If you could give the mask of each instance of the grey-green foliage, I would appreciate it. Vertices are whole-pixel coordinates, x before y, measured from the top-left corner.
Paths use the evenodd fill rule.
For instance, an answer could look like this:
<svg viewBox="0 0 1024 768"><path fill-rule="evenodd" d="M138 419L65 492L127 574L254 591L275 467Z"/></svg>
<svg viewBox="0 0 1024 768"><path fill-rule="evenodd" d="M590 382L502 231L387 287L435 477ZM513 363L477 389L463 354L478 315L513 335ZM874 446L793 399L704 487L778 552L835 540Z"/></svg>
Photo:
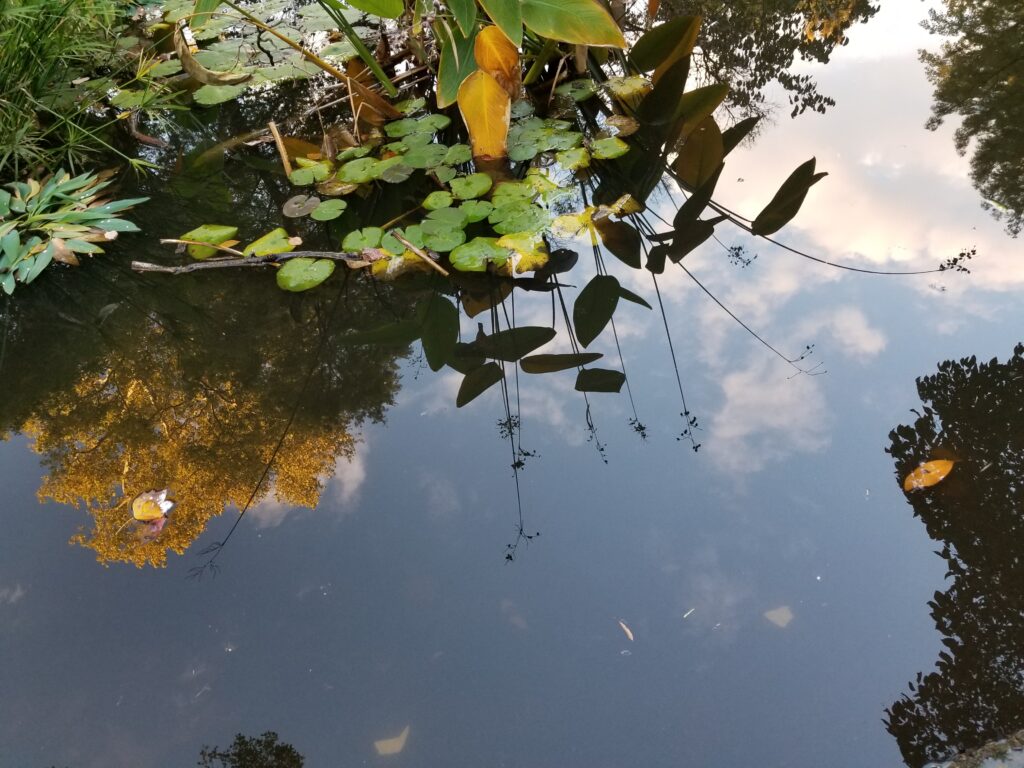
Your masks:
<svg viewBox="0 0 1024 768"><path fill-rule="evenodd" d="M116 238L121 232L135 232L139 229L131 222L119 217L120 213L147 199L143 198L113 201L105 199L101 194L110 183L88 173L73 177L61 170L42 181L13 182L0 191L0 288L7 294L13 293L16 283L30 283L54 260L77 264L77 255L103 252L98 244Z"/></svg>

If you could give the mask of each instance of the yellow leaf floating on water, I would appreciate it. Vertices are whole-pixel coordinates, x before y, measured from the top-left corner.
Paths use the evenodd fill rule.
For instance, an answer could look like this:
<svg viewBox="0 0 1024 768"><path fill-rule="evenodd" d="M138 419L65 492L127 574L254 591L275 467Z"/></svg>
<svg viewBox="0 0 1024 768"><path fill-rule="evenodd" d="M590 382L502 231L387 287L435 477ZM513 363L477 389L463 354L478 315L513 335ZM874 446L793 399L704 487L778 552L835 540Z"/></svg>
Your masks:
<svg viewBox="0 0 1024 768"><path fill-rule="evenodd" d="M903 486L906 492L933 486L942 481L950 472L955 464L953 460L934 460L923 463L913 471L906 476Z"/></svg>
<svg viewBox="0 0 1024 768"><path fill-rule="evenodd" d="M398 736L391 738L378 740L373 743L378 754L382 756L400 754L403 750L411 727L407 725Z"/></svg>
<svg viewBox="0 0 1024 768"><path fill-rule="evenodd" d="M482 70L478 70L464 80L458 91L457 103L469 133L473 158L500 158L506 156L506 142L510 119L510 97L494 77Z"/></svg>
<svg viewBox="0 0 1024 768"><path fill-rule="evenodd" d="M619 620L619 624L628 639L632 642L634 641L634 635L632 631L623 621Z"/></svg>
<svg viewBox="0 0 1024 768"><path fill-rule="evenodd" d="M144 522L151 522L164 517L174 508L175 503L167 499L169 488L161 491L147 491L137 496L132 502L132 512L135 519Z"/></svg>
<svg viewBox="0 0 1024 768"><path fill-rule="evenodd" d="M779 628L786 628L793 619L794 615L790 607L786 605L767 611L763 614L764 618Z"/></svg>

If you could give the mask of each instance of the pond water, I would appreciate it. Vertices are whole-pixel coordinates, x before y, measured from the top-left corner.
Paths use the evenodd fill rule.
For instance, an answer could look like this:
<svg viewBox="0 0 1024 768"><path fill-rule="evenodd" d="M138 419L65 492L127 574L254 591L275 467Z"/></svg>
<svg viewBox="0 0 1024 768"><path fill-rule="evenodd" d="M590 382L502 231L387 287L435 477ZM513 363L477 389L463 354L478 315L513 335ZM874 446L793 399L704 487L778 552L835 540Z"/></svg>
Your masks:
<svg viewBox="0 0 1024 768"><path fill-rule="evenodd" d="M969 376L953 365L927 395L946 434L934 440L929 413L888 452L890 430L915 423L923 405L915 383L944 361L1010 359L1021 336L1024 253L982 209L948 130L925 131L932 94L915 49L936 44L918 26L924 5L888 3L826 66L804 67L838 103L824 115L778 116L755 141L732 154L717 195L730 209L756 213L790 171L812 155L828 173L780 240L824 258L870 269L928 269L974 246L971 274L885 277L838 271L726 230L724 245L745 245L748 266L711 241L684 262L706 287L756 332L787 355L814 346L801 375L757 342L678 269L658 282L699 451L687 441L672 357L658 312L627 304L615 316L631 394L581 396L570 372L508 379L522 469L513 475L502 391L495 387L462 409L454 406L461 375L427 368L418 348L341 345L342 333L388 322L405 296L399 286L336 280L307 295L285 295L263 271L135 276L128 260L168 261L157 237L174 237L218 213L262 231L279 202L256 162L227 161L212 183L142 182L153 201L132 213L144 229L78 270L48 275L4 306L0 463L4 532L0 543L0 766L194 766L202 748L274 731L312 766L811 766L918 765L1024 728L1019 501L1021 359ZM128 493L169 486L179 506L162 532L136 530L127 564L118 543L130 516L88 513L113 506L123 484ZM952 474L936 488L904 494L901 479L918 461L955 458ZM515 300L519 323L550 323L551 297L524 293ZM649 274L611 267L628 288L655 302ZM238 518L276 448L271 489ZM584 258L565 281L582 286L595 269ZM463 337L473 337L477 322L463 317Z"/></svg>

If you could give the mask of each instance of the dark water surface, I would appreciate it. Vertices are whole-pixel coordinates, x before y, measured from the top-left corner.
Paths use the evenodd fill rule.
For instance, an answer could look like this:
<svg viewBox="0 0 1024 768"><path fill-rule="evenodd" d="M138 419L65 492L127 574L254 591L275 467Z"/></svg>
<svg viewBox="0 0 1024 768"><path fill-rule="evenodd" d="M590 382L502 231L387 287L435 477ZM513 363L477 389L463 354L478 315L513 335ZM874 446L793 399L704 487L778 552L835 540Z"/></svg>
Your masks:
<svg viewBox="0 0 1024 768"><path fill-rule="evenodd" d="M894 278L838 272L726 231L725 245L745 244L756 260L742 268L713 243L687 258L688 267L736 314L787 354L812 344L821 376L799 375L758 344L677 270L660 281L689 408L699 423L697 454L682 440L679 393L659 316L629 304L615 318L645 442L632 430L627 395L591 395L594 437L571 373L518 377L522 448L532 451L520 478L524 541L497 388L461 410L453 406L460 375L431 372L412 348L344 347L338 334L387 322L402 291L339 279L301 298L280 293L267 273L132 276L127 260L167 258L155 242L230 210L244 222L252 209L208 190L154 184L153 203L134 212L146 234L123 238L111 256L21 290L7 308L0 413L3 532L0 546L0 766L194 766L202 747L274 730L313 766L850 766L916 764L1024 727L1024 634L1019 611L1019 458L1021 366L1000 367L972 389L970 376L952 376L942 425L972 424L942 440L915 433L891 456L889 433L923 407L914 382L945 360L1009 358L1022 333L1024 253L982 210L947 131L924 131L931 95L914 50L934 43L916 26L924 8L889 4L814 76L838 104L825 115L779 116L757 142L731 155L719 197L734 210L756 213L791 169L813 155L828 173L780 239L826 258L874 269L926 269L973 246L972 273ZM132 541L131 564L96 560L117 556L128 508L112 513L121 495L169 485L180 505L155 542ZM948 480L911 505L897 482L912 467L945 451L959 462ZM206 550L229 533L288 422L270 492L249 511L221 552ZM934 673L940 652L953 656L889 733L883 720L919 673ZM527 296L515 305L519 323L550 321L548 298ZM228 165L248 201L276 206L249 170ZM619 270L625 285L654 301L649 275ZM378 756L374 741L397 736L409 726L401 754ZM927 603L947 589L943 627L938 633ZM215 554L218 573L186 578ZM578 286L594 272L581 258ZM944 578L951 558L962 581Z"/></svg>

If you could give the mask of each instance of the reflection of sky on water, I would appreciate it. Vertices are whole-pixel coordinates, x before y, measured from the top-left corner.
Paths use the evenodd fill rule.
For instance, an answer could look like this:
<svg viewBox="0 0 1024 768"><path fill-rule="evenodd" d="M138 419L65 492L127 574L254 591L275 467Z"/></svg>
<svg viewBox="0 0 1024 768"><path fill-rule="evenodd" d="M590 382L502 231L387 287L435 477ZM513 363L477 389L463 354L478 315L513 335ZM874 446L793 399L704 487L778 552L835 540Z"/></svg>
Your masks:
<svg viewBox="0 0 1024 768"><path fill-rule="evenodd" d="M571 374L520 378L524 447L539 452L522 475L525 527L542 533L506 567L502 547L515 536L516 512L508 449L494 425L503 414L495 391L459 411L453 405L459 377L408 367L386 426L369 428L351 460L340 460L319 510L301 513L264 501L224 554L219 578L197 584L183 580L194 556L174 558L166 571L98 567L89 552L62 546L82 519L76 511L35 502L40 469L20 438L3 445L5 534L0 541L0 657L19 661L0 666L0 763L21 766L188 765L204 743L226 745L236 732L275 730L317 766L379 763L372 742L412 728L400 765L609 766L738 765L755 755L767 765L898 765L897 749L880 724L882 711L917 670L931 667L938 644L924 605L942 582L941 562L894 484L885 436L917 403L913 381L945 358L1006 356L1018 338L1020 315L1011 294L1024 276L1019 250L981 210L948 134L923 131L931 94L914 56L913 24L923 7L886 9L815 75L840 104L825 117L810 115L767 128L757 145L729 158L723 202L754 214L793 167L813 154L828 172L782 240L828 258L884 268L928 267L976 244L973 275L884 278L842 274L756 244L753 265L739 270L711 245L686 263L724 303L786 354L812 344L828 375L799 376L743 332L673 268L661 280L689 405L701 422L699 454L678 441L680 403L658 316L630 304L616 318L647 444L629 430L626 397L593 396L595 422L611 464L606 468L587 439L582 398L572 390ZM197 548L222 537L231 521L216 518ZM640 274L628 286L653 301L650 282ZM520 318L551 311L541 299ZM900 12L912 26L886 28Z"/></svg>

